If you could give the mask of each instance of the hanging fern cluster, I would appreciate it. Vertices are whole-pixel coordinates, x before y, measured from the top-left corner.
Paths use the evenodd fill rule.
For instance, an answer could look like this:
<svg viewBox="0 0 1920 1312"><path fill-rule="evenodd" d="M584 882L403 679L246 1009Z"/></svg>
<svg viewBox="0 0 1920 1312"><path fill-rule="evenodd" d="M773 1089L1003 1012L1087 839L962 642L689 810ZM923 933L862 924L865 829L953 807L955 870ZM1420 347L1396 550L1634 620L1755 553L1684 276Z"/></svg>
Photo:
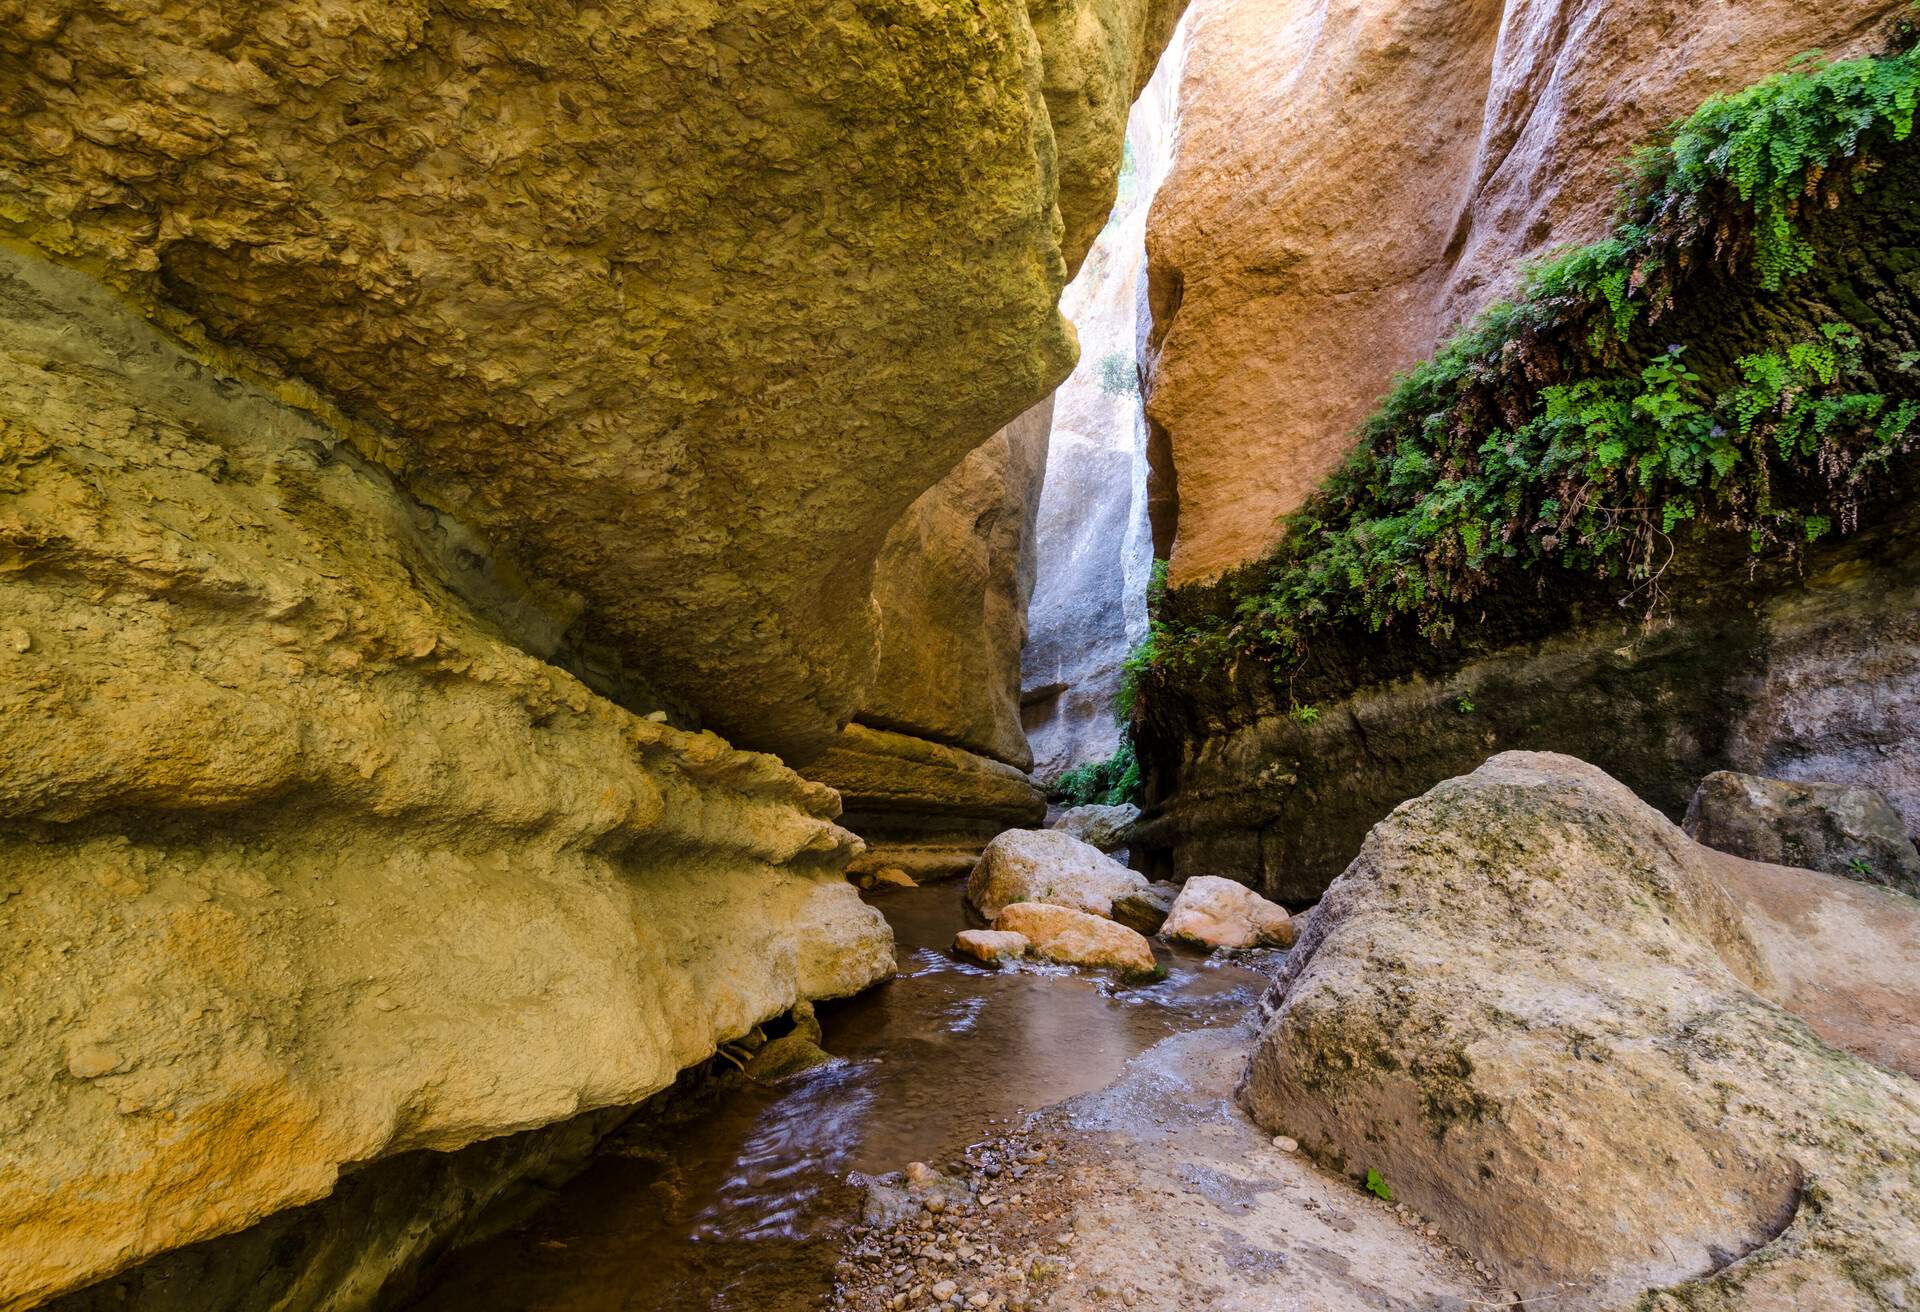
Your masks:
<svg viewBox="0 0 1920 1312"><path fill-rule="evenodd" d="M1430 639L1450 634L1469 601L1512 582L1519 571L1554 568L1620 582L1625 592L1655 600L1682 524L1745 532L1755 552L1812 541L1849 523L1872 476L1915 440L1920 404L1883 395L1864 368L1862 332L1832 315L1721 365L1709 383L1686 342L1647 342L1707 269L1774 292L1815 267L1807 221L1860 189L1912 131L1920 67L1911 53L1823 65L1808 62L1737 94L1715 98L1630 163L1617 225L1607 240L1563 253L1529 271L1515 300L1495 306L1402 378L1363 429L1357 451L1289 521L1280 547L1197 619L1160 616L1130 675L1147 687L1245 654L1281 669L1304 660L1315 635L1335 625L1412 625Z"/></svg>

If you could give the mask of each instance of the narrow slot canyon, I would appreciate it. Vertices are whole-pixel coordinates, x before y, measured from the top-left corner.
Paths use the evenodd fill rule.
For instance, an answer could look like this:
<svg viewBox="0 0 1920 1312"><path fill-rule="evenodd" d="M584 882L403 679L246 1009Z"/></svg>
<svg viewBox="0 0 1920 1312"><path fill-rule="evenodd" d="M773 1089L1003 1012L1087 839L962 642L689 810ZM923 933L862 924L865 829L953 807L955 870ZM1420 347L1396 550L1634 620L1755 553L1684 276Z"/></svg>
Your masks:
<svg viewBox="0 0 1920 1312"><path fill-rule="evenodd" d="M1920 1302L1920 559L1911 544L1920 439L1920 17L1905 0L794 0L254 0L0 3L0 712L0 1312L1519 1312L1883 1312Z"/></svg>

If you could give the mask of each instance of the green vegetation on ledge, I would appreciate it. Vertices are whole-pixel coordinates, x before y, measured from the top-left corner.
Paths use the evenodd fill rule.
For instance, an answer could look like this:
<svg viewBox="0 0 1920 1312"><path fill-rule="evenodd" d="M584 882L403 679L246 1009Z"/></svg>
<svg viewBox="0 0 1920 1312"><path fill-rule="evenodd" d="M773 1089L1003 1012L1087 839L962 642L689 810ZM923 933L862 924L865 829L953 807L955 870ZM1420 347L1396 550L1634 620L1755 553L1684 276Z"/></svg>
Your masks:
<svg viewBox="0 0 1920 1312"><path fill-rule="evenodd" d="M1069 806L1094 804L1119 805L1140 801L1141 778L1132 738L1123 732L1122 741L1112 756L1103 761L1084 764L1062 774L1048 790L1051 799Z"/></svg>
<svg viewBox="0 0 1920 1312"><path fill-rule="evenodd" d="M1607 581L1655 606L1682 526L1746 533L1753 552L1786 551L1852 525L1877 473L1913 443L1920 403L1888 397L1874 377L1914 380L1917 352L1894 353L1825 303L1790 314L1743 316L1763 325L1755 350L1726 351L1713 314L1687 313L1698 284L1744 287L1750 295L1778 292L1816 267L1808 226L1864 188L1913 128L1920 64L1906 52L1827 65L1808 61L1737 94L1715 98L1631 161L1613 235L1533 267L1515 301L1494 306L1401 379L1362 430L1359 449L1294 516L1274 554L1227 580L1203 607L1157 605L1149 642L1128 664L1135 693L1248 656L1282 673L1303 663L1315 636L1337 627L1410 625L1429 640L1449 636L1470 602L1531 572L1557 569ZM1671 323L1693 319L1690 337Z"/></svg>

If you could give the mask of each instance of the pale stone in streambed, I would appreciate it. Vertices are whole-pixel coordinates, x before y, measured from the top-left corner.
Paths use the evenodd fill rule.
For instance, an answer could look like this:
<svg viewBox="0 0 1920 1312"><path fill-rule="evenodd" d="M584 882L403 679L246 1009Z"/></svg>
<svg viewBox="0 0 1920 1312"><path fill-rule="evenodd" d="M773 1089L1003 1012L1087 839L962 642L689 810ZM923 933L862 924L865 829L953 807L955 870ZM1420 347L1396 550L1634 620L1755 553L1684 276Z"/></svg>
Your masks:
<svg viewBox="0 0 1920 1312"><path fill-rule="evenodd" d="M1293 928L1287 911L1239 882L1215 876L1195 876L1184 882L1159 931L1166 940L1209 948L1286 947L1294 941Z"/></svg>
<svg viewBox="0 0 1920 1312"><path fill-rule="evenodd" d="M1069 834L1055 830L1009 830L995 837L984 850L968 879L967 898L982 915L993 920L1004 906L1018 902L1045 902L1070 907L1099 917L1112 918L1114 899L1147 887L1149 881Z"/></svg>
<svg viewBox="0 0 1920 1312"><path fill-rule="evenodd" d="M1162 971L1145 936L1112 921L1070 907L1038 902L1020 902L1004 907L993 920L996 931L1021 934L1030 942L1032 955L1059 964L1114 971L1126 979L1156 978Z"/></svg>
<svg viewBox="0 0 1920 1312"><path fill-rule="evenodd" d="M1329 889L1263 1005L1263 1028L1241 1088L1257 1123L1354 1173L1377 1169L1395 1194L1526 1298L1579 1309L1700 1307L1735 1312L1898 1306L1920 1298L1920 903L1837 876L1742 861L1701 846L1604 772L1566 756L1513 752L1403 805L1373 829L1355 862Z"/></svg>
<svg viewBox="0 0 1920 1312"><path fill-rule="evenodd" d="M961 931L955 937L954 951L984 964L997 966L1024 956L1031 944L1024 934L1009 931L969 929Z"/></svg>

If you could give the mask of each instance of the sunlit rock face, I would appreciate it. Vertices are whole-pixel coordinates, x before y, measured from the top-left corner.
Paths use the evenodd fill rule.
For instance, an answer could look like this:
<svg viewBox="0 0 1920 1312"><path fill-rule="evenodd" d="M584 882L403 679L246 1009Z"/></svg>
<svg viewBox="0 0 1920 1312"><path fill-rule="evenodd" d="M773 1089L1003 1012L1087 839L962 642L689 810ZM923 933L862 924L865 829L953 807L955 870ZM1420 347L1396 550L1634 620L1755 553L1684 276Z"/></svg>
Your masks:
<svg viewBox="0 0 1920 1312"><path fill-rule="evenodd" d="M615 3L578 10L527 0L477 8L418 0L308 0L232 10L160 0L112 4L0 4L0 105L16 128L0 140L0 217L14 233L103 269L269 363L316 384L367 425L357 444L402 470L416 493L488 533L527 568L576 594L581 642L603 644L732 739L802 757L824 746L853 712L876 661L871 567L894 520L971 449L1047 393L1073 364L1073 339L1055 304L1110 203L1126 109L1178 15L1169 0L910 5Z"/></svg>
<svg viewBox="0 0 1920 1312"><path fill-rule="evenodd" d="M1139 349L1145 326L1145 242L1148 210L1171 160L1182 40L1178 33L1129 118L1124 169L1112 216L1061 301L1081 340L1081 361L1055 395L1052 436L1038 521L1039 570L1030 611L1028 644L1023 659L1023 717L1037 777L1049 780L1077 764L1108 758L1120 743L1114 704L1125 654L1146 632L1146 588L1154 550L1147 505L1147 434L1139 388Z"/></svg>
<svg viewBox="0 0 1920 1312"><path fill-rule="evenodd" d="M80 273L0 251L0 954L7 962L0 1030L0 1308L24 1308L187 1244L229 1234L331 1193L342 1171L419 1148L442 1151L640 1101L727 1040L806 997L846 995L892 973L892 934L842 877L858 841L834 822L839 800L773 759L631 714L532 654L544 615L482 541L410 499L316 416L192 358ZM445 1220L382 1204L380 1227L344 1228L308 1272L274 1271L302 1288L278 1307L325 1307L338 1265L363 1256L354 1288L365 1298ZM541 1163L532 1152L466 1161L451 1195L422 1202L449 1217Z"/></svg>
<svg viewBox="0 0 1920 1312"><path fill-rule="evenodd" d="M1182 85L1180 153L1153 212L1149 242L1156 338L1147 412L1169 445L1171 477L1155 494L1178 504L1169 534L1174 585L1214 575L1273 544L1279 515L1294 508L1352 446L1352 432L1397 372L1428 353L1449 329L1513 286L1526 257L1603 234L1620 161L1652 134L1715 93L1739 90L1813 48L1837 55L1875 44L1901 0L1708 0L1195 0Z"/></svg>

